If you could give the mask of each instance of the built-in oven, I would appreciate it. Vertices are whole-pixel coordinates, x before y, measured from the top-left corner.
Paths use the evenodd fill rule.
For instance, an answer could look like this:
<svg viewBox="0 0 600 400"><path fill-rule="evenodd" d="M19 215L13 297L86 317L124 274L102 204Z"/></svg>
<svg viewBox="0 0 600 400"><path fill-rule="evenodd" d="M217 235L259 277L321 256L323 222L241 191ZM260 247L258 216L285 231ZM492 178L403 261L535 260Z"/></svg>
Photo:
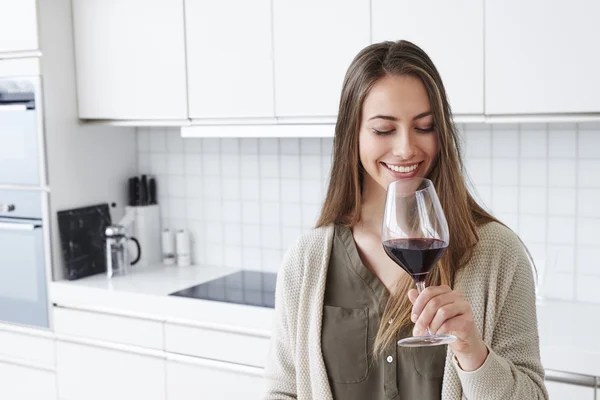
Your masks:
<svg viewBox="0 0 600 400"><path fill-rule="evenodd" d="M46 187L45 176L45 167L42 156L44 151L40 108L41 102L39 76L7 77L0 76L0 185L9 185L29 187Z"/></svg>
<svg viewBox="0 0 600 400"><path fill-rule="evenodd" d="M49 328L49 309L47 295L47 270L45 253L43 220L42 216L44 192L32 190L0 190L0 322L5 322L44 328Z"/></svg>
<svg viewBox="0 0 600 400"><path fill-rule="evenodd" d="M0 65L0 323L10 323L45 328L49 328L49 309L47 291L48 259L49 243L44 223L47 217L43 214L47 208L48 184L45 173L41 81L37 69L28 67L29 63L3 60Z"/></svg>

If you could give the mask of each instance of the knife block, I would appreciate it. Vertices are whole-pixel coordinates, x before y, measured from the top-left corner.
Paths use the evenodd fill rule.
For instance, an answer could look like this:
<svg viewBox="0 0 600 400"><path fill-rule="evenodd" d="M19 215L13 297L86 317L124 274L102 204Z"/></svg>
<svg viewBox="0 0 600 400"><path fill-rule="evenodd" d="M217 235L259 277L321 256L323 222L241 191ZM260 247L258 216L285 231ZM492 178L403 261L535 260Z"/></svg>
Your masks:
<svg viewBox="0 0 600 400"><path fill-rule="evenodd" d="M148 205L146 206L127 206L125 211L129 212L130 210L134 212L134 219L131 228L131 235L136 238L139 242L141 250L141 256L139 261L133 268L140 266L145 266L161 263L161 242L160 209L159 205Z"/></svg>

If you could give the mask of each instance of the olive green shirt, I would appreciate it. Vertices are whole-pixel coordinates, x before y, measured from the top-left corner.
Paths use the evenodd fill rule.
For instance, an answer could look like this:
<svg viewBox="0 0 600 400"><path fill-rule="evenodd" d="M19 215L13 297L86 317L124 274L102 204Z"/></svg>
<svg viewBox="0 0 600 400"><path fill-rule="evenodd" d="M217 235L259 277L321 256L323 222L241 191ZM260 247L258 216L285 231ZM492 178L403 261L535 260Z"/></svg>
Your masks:
<svg viewBox="0 0 600 400"><path fill-rule="evenodd" d="M383 313L389 298L389 293L383 284L361 261L351 230L346 227L337 225L335 229L333 245L326 280L322 326L322 353L334 399L352 400L415 399L429 400L440 399L446 354L446 346L439 346L412 348L400 347L393 343L387 348L382 356L376 358L373 352L374 342ZM411 329L407 328L404 332L399 332L398 339L412 335Z"/></svg>

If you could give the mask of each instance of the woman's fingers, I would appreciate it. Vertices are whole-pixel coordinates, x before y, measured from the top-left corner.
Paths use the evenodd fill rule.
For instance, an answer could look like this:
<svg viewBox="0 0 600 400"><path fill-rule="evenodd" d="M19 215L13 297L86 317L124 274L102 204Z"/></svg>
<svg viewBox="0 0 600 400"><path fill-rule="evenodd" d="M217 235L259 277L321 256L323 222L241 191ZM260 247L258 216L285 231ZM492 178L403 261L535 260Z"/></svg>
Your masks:
<svg viewBox="0 0 600 400"><path fill-rule="evenodd" d="M429 326L431 333L437 333L440 329L444 323L454 318L458 318L469 311L469 304L465 301L459 301L461 300L445 305L439 308L436 313ZM440 333L446 333L444 332L439 332Z"/></svg>
<svg viewBox="0 0 600 400"><path fill-rule="evenodd" d="M449 286L445 285L439 286L432 286L425 288L422 293L421 292L413 303L412 313L420 316L421 313L430 300L435 297L447 293L452 292L452 290Z"/></svg>
<svg viewBox="0 0 600 400"><path fill-rule="evenodd" d="M444 308L443 313L452 314L453 304L461 298L458 293L453 291L448 292L444 292L429 299L424 308L420 313L415 323L415 331L424 332L426 328L430 326L434 318L440 309ZM417 302L421 299L419 298Z"/></svg>
<svg viewBox="0 0 600 400"><path fill-rule="evenodd" d="M410 289L408 292L408 297L411 302L414 306L414 304L418 296L418 293L416 289Z"/></svg>

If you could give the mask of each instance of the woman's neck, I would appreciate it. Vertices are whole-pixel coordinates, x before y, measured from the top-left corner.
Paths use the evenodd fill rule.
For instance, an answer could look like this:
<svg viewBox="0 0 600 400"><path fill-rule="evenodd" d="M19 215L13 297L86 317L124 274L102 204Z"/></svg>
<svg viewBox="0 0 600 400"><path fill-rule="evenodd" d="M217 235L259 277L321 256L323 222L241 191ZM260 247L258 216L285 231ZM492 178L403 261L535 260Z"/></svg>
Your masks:
<svg viewBox="0 0 600 400"><path fill-rule="evenodd" d="M372 179L365 179L363 186L361 210L361 220L359 224L361 228L371 232L381 234L381 226L382 226L386 192L379 184Z"/></svg>

